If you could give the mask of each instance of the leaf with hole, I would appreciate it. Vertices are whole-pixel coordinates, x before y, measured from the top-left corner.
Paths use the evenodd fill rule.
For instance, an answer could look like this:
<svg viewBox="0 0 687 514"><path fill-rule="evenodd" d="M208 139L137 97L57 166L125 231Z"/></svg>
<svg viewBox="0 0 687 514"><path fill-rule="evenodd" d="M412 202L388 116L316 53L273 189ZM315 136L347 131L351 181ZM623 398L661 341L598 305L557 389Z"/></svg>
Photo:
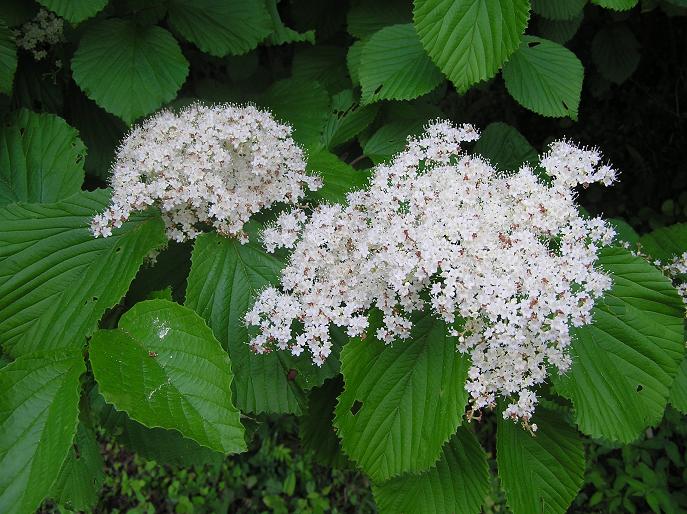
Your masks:
<svg viewBox="0 0 687 514"><path fill-rule="evenodd" d="M626 443L632 442L649 426L655 425L661 420L675 376L684 357L684 304L668 278L644 260L621 248L607 248L600 253L599 264L612 275L613 286L596 305L592 314L594 323L574 330L571 351L573 362L571 369L564 375L554 378L555 390L572 400L575 411L575 420L581 431L593 437Z"/></svg>
<svg viewBox="0 0 687 514"><path fill-rule="evenodd" d="M544 116L557 117L568 116L576 121L580 99L584 70L580 61L571 51L556 43L532 36L525 36L520 47L503 69L503 76L507 89L513 98L526 108Z"/></svg>
<svg viewBox="0 0 687 514"><path fill-rule="evenodd" d="M368 335L364 340L352 339L344 348L341 354L342 369L345 385L336 408L335 425L338 429L344 451L353 460L375 481L381 481L409 472L422 472L433 466L440 457L442 447L460 424L467 401L467 393L464 388L468 367L468 358L457 352L453 338L449 337L445 325L428 315L415 315L410 339L387 345L373 338L378 320L372 320Z"/></svg>

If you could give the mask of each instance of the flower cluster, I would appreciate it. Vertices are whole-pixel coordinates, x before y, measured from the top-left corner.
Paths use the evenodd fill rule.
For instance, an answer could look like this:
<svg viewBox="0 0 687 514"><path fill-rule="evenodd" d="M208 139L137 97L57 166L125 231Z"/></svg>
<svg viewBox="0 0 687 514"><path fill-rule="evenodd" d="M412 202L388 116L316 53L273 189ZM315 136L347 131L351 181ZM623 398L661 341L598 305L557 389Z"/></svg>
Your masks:
<svg viewBox="0 0 687 514"><path fill-rule="evenodd" d="M131 213L153 205L159 207L166 224L168 237L178 241L196 238L203 225L211 225L221 234L246 238L241 229L251 215L277 202L294 204L305 195L306 188L312 190L321 186L319 177L306 175L304 154L291 137L291 127L278 122L268 113L252 106L218 105L210 107L194 104L177 113L162 111L131 131L117 151L111 179L113 191L111 206L92 220L91 229L94 235L106 237L130 217Z"/></svg>
<svg viewBox="0 0 687 514"><path fill-rule="evenodd" d="M51 12L41 8L36 15L35 18L25 23L18 29L13 31L17 46L30 52L33 56L35 60L43 60L47 55L47 48L52 45L56 44L62 40L63 32L63 20Z"/></svg>
<svg viewBox="0 0 687 514"><path fill-rule="evenodd" d="M470 355L471 363L467 385L473 410L494 406L499 395L511 400L503 415L527 424L538 400L532 388L546 379L548 366L563 372L572 364L567 349L571 339L569 327L588 324L593 303L612 285L609 276L594 266L599 248L612 240L614 232L602 219L580 217L574 187L594 182L613 183L616 172L602 164L597 150L581 149L565 141L555 142L540 163L548 178L526 165L513 174L499 172L481 157L464 154L460 144L479 138L475 128L435 121L420 138L410 139L406 148L389 163L375 167L368 189L347 194L347 205L321 205L307 218L299 211L288 212L262 234L266 248L293 247L293 252L281 276L281 289L270 287L263 291L246 317L246 323L260 329L250 343L257 353L286 348L297 355L307 348L316 364L322 364L331 351L330 323L346 328L349 336L361 336L369 330L367 314L370 308L380 309L384 322L374 335L386 343L411 337L411 312L427 308L449 326L459 351Z"/></svg>

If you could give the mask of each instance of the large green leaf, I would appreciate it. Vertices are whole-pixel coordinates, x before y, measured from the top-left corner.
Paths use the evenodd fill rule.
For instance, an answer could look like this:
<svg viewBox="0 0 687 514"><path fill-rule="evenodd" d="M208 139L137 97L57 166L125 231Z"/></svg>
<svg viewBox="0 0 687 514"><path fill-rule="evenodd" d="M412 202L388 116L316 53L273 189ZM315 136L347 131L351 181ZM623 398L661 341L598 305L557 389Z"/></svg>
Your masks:
<svg viewBox="0 0 687 514"><path fill-rule="evenodd" d="M640 245L642 252L646 253L652 257L660 260L666 263L687 251L687 223L680 223L666 227L662 227L640 237Z"/></svg>
<svg viewBox="0 0 687 514"><path fill-rule="evenodd" d="M63 119L52 114L39 114L23 109L8 119L8 123L0 128L0 205L19 201L36 202L52 202L63 199L79 191L84 179L84 164L86 149L76 130L68 125Z"/></svg>
<svg viewBox="0 0 687 514"><path fill-rule="evenodd" d="M520 47L503 69L503 77L508 91L521 105L543 116L560 117L568 116L576 121L579 106L584 70L580 60L569 50L554 42L532 36L525 36Z"/></svg>
<svg viewBox="0 0 687 514"><path fill-rule="evenodd" d="M319 151L310 152L308 158L308 169L312 172L321 176L323 180L323 187L308 194L309 198L331 202L345 202L346 194L350 191L363 188L366 185L370 175L369 171L356 170L348 164L340 160L336 155L324 150L317 150Z"/></svg>
<svg viewBox="0 0 687 514"><path fill-rule="evenodd" d="M509 57L518 47L529 18L529 0L414 0L414 24L421 41L431 58L461 93L474 84L492 77Z"/></svg>
<svg viewBox="0 0 687 514"><path fill-rule="evenodd" d="M615 24L601 28L593 38L591 48L593 61L600 74L612 82L619 84L623 83L636 71L641 57L639 51L640 45L633 33L626 24Z"/></svg>
<svg viewBox="0 0 687 514"><path fill-rule="evenodd" d="M141 26L132 21L110 19L90 26L82 37L71 63L73 79L87 95L107 111L118 116L130 124L137 119L154 111L163 104L172 100L184 82L188 73L189 65L174 37L166 30L157 26Z"/></svg>
<svg viewBox="0 0 687 514"><path fill-rule="evenodd" d="M7 26L4 20L0 19L0 94L10 95L12 91L12 87L17 64L17 50L11 30Z"/></svg>
<svg viewBox="0 0 687 514"><path fill-rule="evenodd" d="M77 24L93 16L103 9L107 5L109 0L38 0L38 2L61 17L64 18L73 24Z"/></svg>
<svg viewBox="0 0 687 514"><path fill-rule="evenodd" d="M565 513L578 492L583 482L585 467L584 446L576 430L564 422L557 413L546 411L540 406L532 421L538 425L538 430L532 435L516 423L499 416L497 436L497 460L499 475L510 507L514 514L548 514Z"/></svg>
<svg viewBox="0 0 687 514"><path fill-rule="evenodd" d="M524 164L536 164L538 157L537 152L517 129L505 123L497 122L488 125L482 133L474 148L473 152L486 158L500 170L507 171L514 171Z"/></svg>
<svg viewBox="0 0 687 514"><path fill-rule="evenodd" d="M293 136L295 140L309 147L315 147L321 144L322 135L330 107L330 101L328 93L319 83L300 79L285 79L273 83L259 99L259 103L271 110L275 117L293 126L294 130Z"/></svg>
<svg viewBox="0 0 687 514"><path fill-rule="evenodd" d="M89 230L90 218L106 208L110 197L107 190L79 193L59 203L51 204L12 204L0 210L0 276L0 342L15 355L43 348L80 348L106 310L119 302L126 291L147 254L164 243L165 239L162 220L151 214L135 215L109 238L94 238Z"/></svg>
<svg viewBox="0 0 687 514"><path fill-rule="evenodd" d="M583 12L580 12L579 15L569 20L551 20L544 18L540 18L537 24L538 30L538 34L544 38L563 45L574 37L580 27L584 17Z"/></svg>
<svg viewBox="0 0 687 514"><path fill-rule="evenodd" d="M457 432L443 448L440 459L434 467L420 475L407 474L373 486L374 497L380 513L396 514L401 512L410 513L445 514L457 513L464 514L479 513L489 487L489 475L486 455L473 433L464 427L460 427Z"/></svg>
<svg viewBox="0 0 687 514"><path fill-rule="evenodd" d="M191 309L167 300L152 300L139 303L123 315L116 330L98 330L91 338L89 355L96 381L105 400L146 426L174 429L204 446L226 454L239 452L246 449L239 411L232 403L231 383L233 378L230 359L201 317Z"/></svg>
<svg viewBox="0 0 687 514"><path fill-rule="evenodd" d="M346 89L332 96L332 102L331 111L324 127L322 137L322 143L326 148L331 149L344 143L352 139L372 123L376 116L379 109L378 104L367 105L362 106L355 97L352 90Z"/></svg>
<svg viewBox="0 0 687 514"><path fill-rule="evenodd" d="M314 81L323 85L331 95L346 89L350 89L351 85L346 68L346 47L335 45L323 45L309 46L303 45L295 49L292 65L292 77L306 84L306 91L310 89L310 84Z"/></svg>
<svg viewBox="0 0 687 514"><path fill-rule="evenodd" d="M571 350L574 364L565 375L554 378L556 389L574 403L576 423L584 433L596 437L627 443L637 438L646 427L660 422L677 371L684 354L684 306L679 295L665 276L646 261L621 248L609 248L602 251L598 262L612 274L614 285L597 304L593 311L593 323L575 330Z"/></svg>
<svg viewBox="0 0 687 514"><path fill-rule="evenodd" d="M308 396L308 408L300 419L299 432L301 443L305 449L313 452L315 458L321 465L329 467L341 467L347 465L349 461L341 450L340 443L333 425L334 413L337 397L341 392L343 385L343 381L340 375L324 382L322 386L312 389Z"/></svg>
<svg viewBox="0 0 687 514"><path fill-rule="evenodd" d="M534 12L550 20L570 20L578 16L583 10L588 0L532 0L532 7Z"/></svg>
<svg viewBox="0 0 687 514"><path fill-rule="evenodd" d="M172 27L186 39L194 43L204 52L221 58L229 54L239 55L254 49L273 29L273 23L264 1L226 0L169 0L169 21Z"/></svg>
<svg viewBox="0 0 687 514"><path fill-rule="evenodd" d="M264 355L258 355L252 352L248 344L249 335L243 319L259 291L268 285L276 285L283 263L254 243L243 245L234 239L228 239L213 233L200 236L196 241L192 258L192 266L188 281L186 304L205 318L217 338L229 353L235 377L234 387L236 403L243 411L258 413L265 412L284 412L300 414L306 405L305 390L319 385L338 371L333 358L320 369L313 365L305 353L296 359L287 352L277 351Z"/></svg>
<svg viewBox="0 0 687 514"><path fill-rule="evenodd" d="M80 383L78 378L86 370L81 352L40 352L20 357L0 370L0 470L0 511L6 514L35 512L55 481L72 444L77 424Z"/></svg>
<svg viewBox="0 0 687 514"><path fill-rule="evenodd" d="M468 359L456 351L453 338L447 336L445 324L427 316L414 316L414 326L409 340L387 345L374 338L372 328L365 340L354 339L344 347L341 357L345 386L336 409L335 425L338 429L344 451L375 481L385 480L404 473L424 471L433 466L439 457L442 447L460 424L467 401L467 394L464 387L468 368Z"/></svg>
<svg viewBox="0 0 687 514"><path fill-rule="evenodd" d="M99 445L93 430L80 423L78 427L74 441L66 459L63 464L56 481L52 487L48 496L61 506L74 511L91 511L99 499L99 493L104 481L104 464L100 451Z"/></svg>
<svg viewBox="0 0 687 514"><path fill-rule="evenodd" d="M381 100L410 100L429 92L438 86L443 80L442 74L426 54L412 24L387 26L372 35L363 48L359 72L363 103L369 103Z"/></svg>
<svg viewBox="0 0 687 514"><path fill-rule="evenodd" d="M379 30L387 26L398 24L410 23L412 20L412 15L410 3L404 0L359 0L353 3L347 14L347 24L348 32L355 37L362 39L367 38Z"/></svg>

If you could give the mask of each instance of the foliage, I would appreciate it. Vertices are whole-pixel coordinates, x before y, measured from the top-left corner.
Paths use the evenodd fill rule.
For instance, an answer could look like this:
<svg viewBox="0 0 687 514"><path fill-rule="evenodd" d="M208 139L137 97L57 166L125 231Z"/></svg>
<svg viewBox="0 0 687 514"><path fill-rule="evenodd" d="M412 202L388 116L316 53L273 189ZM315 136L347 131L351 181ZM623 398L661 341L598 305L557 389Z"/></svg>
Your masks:
<svg viewBox="0 0 687 514"><path fill-rule="evenodd" d="M668 273L666 266L687 251L687 178L681 174L685 147L684 82L687 8L674 0L464 0L352 0L348 2L301 0L6 0L0 6L0 461L0 511L11 513L53 509L108 512L256 512L456 512L679 512L686 510L684 426L687 397L683 291L687 277ZM482 137L470 150L506 172L537 163L537 155L551 140L565 135L605 148L624 174L614 191L603 193L594 185L579 192L586 213L613 216L618 244L601 250L599 263L611 276L614 286L594 308L592 324L574 330L571 371L537 388L536 435L502 417L503 405L488 412L466 412L469 357L457 351L447 326L427 313L415 313L411 341L385 345L371 332L355 339L331 326L332 356L321 368L281 350L262 356L251 351L244 315L262 289L277 285L288 254L265 252L259 234L279 215L279 207L261 211L246 226L246 244L210 230L188 244L168 243L159 209L136 211L108 238L94 238L89 223L110 203L110 166L125 132L162 108L175 111L194 103L251 102L293 126L293 137L308 157L307 172L319 175L324 186L302 200L308 206L344 202L346 193L366 185L374 165L387 162L432 119L445 118L482 125ZM30 23L47 8L60 22L43 33Z"/></svg>

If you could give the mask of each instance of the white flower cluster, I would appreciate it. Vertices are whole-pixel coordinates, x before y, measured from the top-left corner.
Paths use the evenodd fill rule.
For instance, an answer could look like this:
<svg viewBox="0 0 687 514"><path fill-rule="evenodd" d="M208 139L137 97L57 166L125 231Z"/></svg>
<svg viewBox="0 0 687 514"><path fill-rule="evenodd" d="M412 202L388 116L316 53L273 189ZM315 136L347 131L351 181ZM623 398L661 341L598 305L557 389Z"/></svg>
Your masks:
<svg viewBox="0 0 687 514"><path fill-rule="evenodd" d="M47 48L60 42L63 36L63 20L48 10L40 9L36 15L35 18L25 23L18 29L13 31L17 46L30 52L33 56L35 60L43 60L47 55Z"/></svg>
<svg viewBox="0 0 687 514"><path fill-rule="evenodd" d="M674 284L684 303L687 304L687 252L685 252L681 255L677 256L665 266L662 267L665 273L672 279Z"/></svg>
<svg viewBox="0 0 687 514"><path fill-rule="evenodd" d="M286 213L263 234L266 248L289 247L295 248L281 276L281 290L272 287L263 291L246 317L246 323L260 329L250 343L257 353L286 348L297 355L307 348L320 366L331 352L330 323L346 328L349 336L360 336L369 331L367 313L372 306L383 312L383 324L375 336L385 342L410 338L412 323L409 313L428 307L449 325L459 351L469 354L471 361L467 386L473 411L494 406L498 396L511 399L503 415L528 424L538 400L532 388L545 380L549 365L563 372L569 368L570 327L588 324L593 303L612 285L609 277L594 266L599 248L611 241L614 232L601 218L582 219L576 205L574 187L595 182L612 183L616 172L600 163L599 151L578 148L565 141L555 142L540 163L550 177L541 178L529 165L512 174L501 173L482 158L461 152L461 143L478 139L477 131L468 125L457 127L448 122L433 122L422 137L409 140L407 147L388 164L376 166L368 189L347 194L347 205L324 205L316 208L307 221L301 212Z"/></svg>
<svg viewBox="0 0 687 514"><path fill-rule="evenodd" d="M110 207L92 220L91 229L95 236L107 237L135 211L154 205L159 207L166 224L168 237L178 241L196 238L203 225L210 225L222 234L246 239L241 229L251 215L275 203L295 204L307 191L320 187L320 177L306 175L304 153L291 137L291 127L276 121L270 113L251 106L217 105L210 107L194 104L175 114L169 111L162 111L132 130L117 151L111 179L113 194Z"/></svg>

